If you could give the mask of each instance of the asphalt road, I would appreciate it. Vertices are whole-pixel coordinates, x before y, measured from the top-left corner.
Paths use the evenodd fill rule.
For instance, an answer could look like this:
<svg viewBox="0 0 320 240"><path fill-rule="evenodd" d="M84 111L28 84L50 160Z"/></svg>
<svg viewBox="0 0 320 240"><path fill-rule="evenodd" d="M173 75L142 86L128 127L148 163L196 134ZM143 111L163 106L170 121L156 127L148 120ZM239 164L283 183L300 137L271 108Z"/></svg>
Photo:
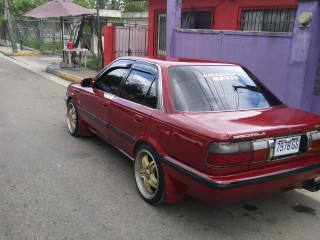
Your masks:
<svg viewBox="0 0 320 240"><path fill-rule="evenodd" d="M301 190L297 190L265 198L221 206L210 206L189 197L183 205L162 205L155 207L150 206L141 199L136 189L133 173L133 163L97 137L85 138L74 138L68 133L65 114L66 110L63 98L66 90L65 82L46 78L44 74L40 75L0 57L0 239L34 240L41 239L83 240L96 239L162 239L188 239L192 240L199 239L235 240L246 239L305 239L320 240L320 193L311 193Z"/></svg>

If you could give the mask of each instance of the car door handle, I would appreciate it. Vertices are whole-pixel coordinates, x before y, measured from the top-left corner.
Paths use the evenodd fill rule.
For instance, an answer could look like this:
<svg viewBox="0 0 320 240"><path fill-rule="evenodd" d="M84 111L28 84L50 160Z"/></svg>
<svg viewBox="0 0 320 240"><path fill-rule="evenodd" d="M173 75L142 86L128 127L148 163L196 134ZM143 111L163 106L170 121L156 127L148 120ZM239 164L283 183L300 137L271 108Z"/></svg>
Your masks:
<svg viewBox="0 0 320 240"><path fill-rule="evenodd" d="M139 115L135 115L134 117L134 121L140 123L142 123L143 117Z"/></svg>

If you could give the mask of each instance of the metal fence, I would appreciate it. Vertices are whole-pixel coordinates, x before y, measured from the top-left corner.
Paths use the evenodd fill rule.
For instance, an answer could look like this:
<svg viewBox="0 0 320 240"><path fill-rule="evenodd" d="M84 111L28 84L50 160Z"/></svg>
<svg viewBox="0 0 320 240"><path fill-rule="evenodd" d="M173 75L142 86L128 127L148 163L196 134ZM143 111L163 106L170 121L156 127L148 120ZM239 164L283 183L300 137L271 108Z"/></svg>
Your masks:
<svg viewBox="0 0 320 240"><path fill-rule="evenodd" d="M238 25L238 29L242 31L258 31L279 32L292 32L293 30L297 9L291 6L283 6L271 7L250 7L240 8L239 11Z"/></svg>
<svg viewBox="0 0 320 240"><path fill-rule="evenodd" d="M61 24L59 19L26 19L20 20L13 20L13 30L14 28L13 36L16 42L23 44L23 46L32 48L41 51L45 53L56 53L61 52L62 48L61 28ZM80 22L80 18L64 18L64 26L65 32L63 41L65 46L67 41L74 41L78 33ZM0 37L4 43L10 41L10 38L6 22L0 25ZM89 20L85 22L85 30L84 34L88 35L92 37L92 24ZM90 41L87 41L88 45L92 45Z"/></svg>
<svg viewBox="0 0 320 240"><path fill-rule="evenodd" d="M50 51L55 52L61 49L61 33L60 22L55 20L37 20L13 20L13 36L16 42L24 46L43 51ZM1 27L1 36L5 41L9 41L10 39L6 23L4 22Z"/></svg>
<svg viewBox="0 0 320 240"><path fill-rule="evenodd" d="M116 57L129 56L146 56L147 54L148 32L148 28L145 26L117 26L115 27L116 39Z"/></svg>

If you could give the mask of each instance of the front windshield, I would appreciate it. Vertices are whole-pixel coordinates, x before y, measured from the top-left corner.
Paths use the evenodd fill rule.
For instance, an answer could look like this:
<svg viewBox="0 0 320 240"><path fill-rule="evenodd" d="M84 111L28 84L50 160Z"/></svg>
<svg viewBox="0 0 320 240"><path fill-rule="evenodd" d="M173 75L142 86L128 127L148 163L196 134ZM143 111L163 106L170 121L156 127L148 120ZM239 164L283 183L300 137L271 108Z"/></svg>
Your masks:
<svg viewBox="0 0 320 240"><path fill-rule="evenodd" d="M175 107L177 111L187 111L191 112L196 111L218 111L239 110L254 109L269 108L269 107L283 104L270 92L249 73L239 66L172 66L169 70L169 75Z"/></svg>

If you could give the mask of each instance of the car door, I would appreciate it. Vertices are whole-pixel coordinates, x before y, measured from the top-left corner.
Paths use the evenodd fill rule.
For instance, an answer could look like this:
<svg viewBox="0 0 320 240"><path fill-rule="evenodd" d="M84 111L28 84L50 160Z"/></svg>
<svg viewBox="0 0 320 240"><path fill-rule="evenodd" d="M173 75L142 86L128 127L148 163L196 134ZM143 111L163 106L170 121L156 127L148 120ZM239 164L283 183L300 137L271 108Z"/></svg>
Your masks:
<svg viewBox="0 0 320 240"><path fill-rule="evenodd" d="M108 109L111 101L115 96L117 94L122 81L127 75L132 64L132 61L118 61L109 66L105 71L98 75L96 79L93 84L93 87L88 89L82 96L83 119L89 124L93 132L107 140L109 139L108 134L108 113Z"/></svg>
<svg viewBox="0 0 320 240"><path fill-rule="evenodd" d="M131 156L133 155L133 144L135 140L145 134L150 117L155 109L157 108L157 67L151 64L135 62L128 76L123 85L119 96L114 97L110 104L109 111L109 134L111 142L115 145Z"/></svg>

